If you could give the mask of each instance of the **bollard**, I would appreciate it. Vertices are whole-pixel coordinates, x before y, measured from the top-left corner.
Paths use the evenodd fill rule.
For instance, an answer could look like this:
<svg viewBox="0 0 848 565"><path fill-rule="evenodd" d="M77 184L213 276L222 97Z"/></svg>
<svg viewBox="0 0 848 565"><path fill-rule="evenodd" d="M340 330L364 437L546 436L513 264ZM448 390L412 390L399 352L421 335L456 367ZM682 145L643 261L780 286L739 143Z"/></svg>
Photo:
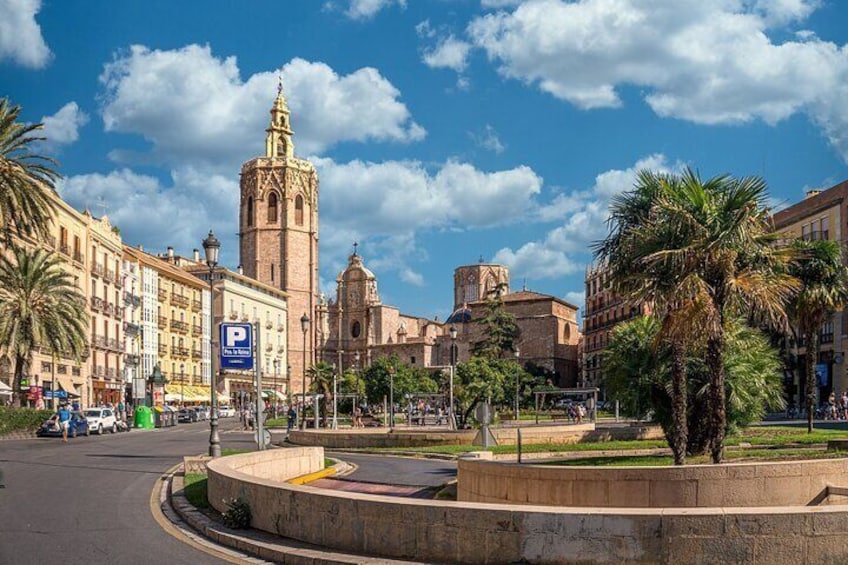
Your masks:
<svg viewBox="0 0 848 565"><path fill-rule="evenodd" d="M517 430L517 441L518 459L518 463L521 464L522 462L522 431L520 427Z"/></svg>

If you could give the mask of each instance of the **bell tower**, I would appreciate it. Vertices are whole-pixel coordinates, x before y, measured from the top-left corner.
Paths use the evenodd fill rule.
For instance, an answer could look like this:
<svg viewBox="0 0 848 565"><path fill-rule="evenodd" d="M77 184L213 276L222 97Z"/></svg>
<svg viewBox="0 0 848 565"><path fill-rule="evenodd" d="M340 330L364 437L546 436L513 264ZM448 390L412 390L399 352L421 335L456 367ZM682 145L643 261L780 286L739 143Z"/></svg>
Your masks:
<svg viewBox="0 0 848 565"><path fill-rule="evenodd" d="M240 176L240 206L239 215L240 261L245 275L288 293L288 320L285 328L288 364L291 368L291 392L300 392L305 381L304 374L315 360L316 308L318 304L318 177L313 163L295 157L288 105L280 82L277 95L270 111L270 124L266 130L265 155L250 160L242 165ZM305 336L301 326L301 319L305 313L311 321Z"/></svg>

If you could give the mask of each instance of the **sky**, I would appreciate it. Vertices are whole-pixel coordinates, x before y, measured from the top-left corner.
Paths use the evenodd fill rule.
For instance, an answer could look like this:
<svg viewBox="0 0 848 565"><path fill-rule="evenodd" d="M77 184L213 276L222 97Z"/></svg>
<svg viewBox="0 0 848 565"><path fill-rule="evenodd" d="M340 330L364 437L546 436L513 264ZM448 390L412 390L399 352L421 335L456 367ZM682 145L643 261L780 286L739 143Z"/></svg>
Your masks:
<svg viewBox="0 0 848 565"><path fill-rule="evenodd" d="M837 0L262 0L251 2L215 0L0 0L0 96L22 107L22 120L43 123L46 140L37 149L60 162L60 194L73 206L109 216L129 245L190 255L211 228L222 241L221 262L234 269L238 264L238 174L242 163L263 153L265 132L280 76L289 103L296 155L316 163L320 181L320 281L328 297L335 297L335 281L356 241L367 266L377 274L382 301L408 314L445 319L452 308L453 269L482 260L509 266L513 291L524 287L583 306L585 266L592 260L591 245L605 236L609 198L631 187L640 168L673 173L690 166L702 175L762 176L769 185L771 205L778 208L801 200L807 190L828 187L848 179L848 2Z"/></svg>

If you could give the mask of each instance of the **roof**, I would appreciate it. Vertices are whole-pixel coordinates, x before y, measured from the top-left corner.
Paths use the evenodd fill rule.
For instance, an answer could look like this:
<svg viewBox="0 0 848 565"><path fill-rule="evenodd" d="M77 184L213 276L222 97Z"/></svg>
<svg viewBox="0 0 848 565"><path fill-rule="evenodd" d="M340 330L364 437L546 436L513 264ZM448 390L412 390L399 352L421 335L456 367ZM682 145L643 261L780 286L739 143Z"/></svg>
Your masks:
<svg viewBox="0 0 848 565"><path fill-rule="evenodd" d="M124 255L133 258L142 265L152 268L161 273L184 284L200 289L206 288L206 284L196 277L182 269L176 267L148 253L125 244L123 248Z"/></svg>
<svg viewBox="0 0 848 565"><path fill-rule="evenodd" d="M501 299L505 302L543 301L548 300L552 300L575 309L578 309L579 307L555 296L538 293L531 291L521 290L523 291L514 292L502 295Z"/></svg>

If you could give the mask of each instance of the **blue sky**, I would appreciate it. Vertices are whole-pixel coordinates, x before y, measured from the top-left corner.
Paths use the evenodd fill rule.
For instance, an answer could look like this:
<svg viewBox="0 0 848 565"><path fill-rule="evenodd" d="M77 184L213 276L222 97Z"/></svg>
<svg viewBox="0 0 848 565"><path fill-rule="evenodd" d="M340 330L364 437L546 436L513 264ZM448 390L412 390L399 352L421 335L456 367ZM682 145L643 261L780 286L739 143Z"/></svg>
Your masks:
<svg viewBox="0 0 848 565"><path fill-rule="evenodd" d="M61 162L61 194L76 207L108 214L129 244L189 254L211 227L223 241L223 262L235 268L239 164L263 152L264 133L280 70L291 109L296 154L317 163L321 184L321 280L330 297L354 241L379 280L382 300L412 314L444 319L451 307L453 269L481 258L510 266L513 288L527 287L583 305L583 275L591 242L603 237L608 198L630 187L639 168L673 171L689 165L706 177L722 173L764 176L776 206L801 200L805 190L828 187L848 178L848 3L835 0L457 0L120 1L0 0L0 94L23 106L23 119L44 122L49 140L43 149Z"/></svg>

